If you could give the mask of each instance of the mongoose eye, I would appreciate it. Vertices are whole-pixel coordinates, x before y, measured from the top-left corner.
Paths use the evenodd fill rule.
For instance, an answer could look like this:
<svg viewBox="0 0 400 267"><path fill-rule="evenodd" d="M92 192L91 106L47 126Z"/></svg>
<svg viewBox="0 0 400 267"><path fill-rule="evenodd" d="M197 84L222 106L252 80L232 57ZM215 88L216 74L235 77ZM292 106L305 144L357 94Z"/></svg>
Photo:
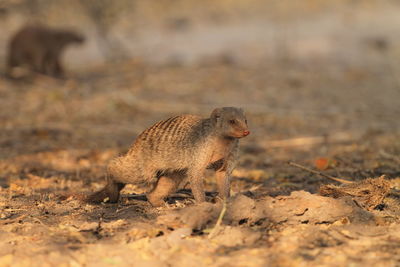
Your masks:
<svg viewBox="0 0 400 267"><path fill-rule="evenodd" d="M237 122L234 120L229 120L230 125L231 124L235 124Z"/></svg>

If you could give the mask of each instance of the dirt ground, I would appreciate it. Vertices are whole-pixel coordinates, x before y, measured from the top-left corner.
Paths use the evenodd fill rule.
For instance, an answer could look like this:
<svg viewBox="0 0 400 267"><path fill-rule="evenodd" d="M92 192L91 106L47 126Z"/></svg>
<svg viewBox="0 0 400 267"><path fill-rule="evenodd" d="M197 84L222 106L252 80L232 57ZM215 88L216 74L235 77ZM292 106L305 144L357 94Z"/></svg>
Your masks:
<svg viewBox="0 0 400 267"><path fill-rule="evenodd" d="M22 80L0 78L0 266L400 266L400 87L397 43L386 44L390 34L361 39L355 58L344 60L334 56L306 59L277 57L245 63L228 54L210 56L203 60L187 63L174 60L158 64L138 58L100 65L79 72L69 67L69 78L60 80L42 76L29 77ZM105 168L110 159L125 152L138 134L158 120L184 113L208 115L215 106L241 106L246 111L251 135L241 140L240 160L233 174L230 200L224 204L217 198L215 181L209 172L205 181L208 202L196 206L189 190L182 190L168 198L164 207L154 208L146 201L145 192L131 185L126 187L118 204L89 205L78 200L80 194L87 194L101 188L105 182ZM294 162L329 175L354 182L347 186L288 164Z"/></svg>

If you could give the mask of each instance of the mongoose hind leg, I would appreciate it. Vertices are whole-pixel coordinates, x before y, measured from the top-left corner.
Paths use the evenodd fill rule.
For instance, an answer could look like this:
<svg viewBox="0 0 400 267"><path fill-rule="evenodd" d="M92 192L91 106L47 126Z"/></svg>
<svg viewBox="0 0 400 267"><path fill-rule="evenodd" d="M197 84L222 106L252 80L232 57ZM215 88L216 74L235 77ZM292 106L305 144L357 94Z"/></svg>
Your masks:
<svg viewBox="0 0 400 267"><path fill-rule="evenodd" d="M177 177L161 176L158 180L158 181L154 188L151 192L147 194L147 198L151 205L155 207L161 206L165 203L164 200L167 196L176 191L182 179L183 178Z"/></svg>
<svg viewBox="0 0 400 267"><path fill-rule="evenodd" d="M90 203L98 203L105 202L114 203L118 202L120 194L120 192L125 186L126 185L122 183L118 183L110 179L109 179L107 184L104 188L99 191L94 193L87 198L86 201Z"/></svg>

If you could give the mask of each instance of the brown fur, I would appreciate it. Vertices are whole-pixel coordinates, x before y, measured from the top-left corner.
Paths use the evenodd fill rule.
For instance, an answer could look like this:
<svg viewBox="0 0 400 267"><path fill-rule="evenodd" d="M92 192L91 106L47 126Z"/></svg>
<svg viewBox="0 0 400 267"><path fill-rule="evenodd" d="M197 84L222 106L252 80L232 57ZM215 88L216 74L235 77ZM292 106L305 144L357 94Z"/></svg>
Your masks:
<svg viewBox="0 0 400 267"><path fill-rule="evenodd" d="M37 25L35 26L25 26L16 33L10 41L8 46L7 73L8 75L12 76L12 70L16 67L25 67L32 71L51 76L60 77L64 75L64 71L60 61L61 55L66 46L75 43L79 44L84 42L84 36L72 31L59 29L52 29L42 26Z"/></svg>
<svg viewBox="0 0 400 267"><path fill-rule="evenodd" d="M101 202L108 198L109 202L116 202L123 185L129 183L139 185L152 185L153 189L148 195L149 202L156 207L163 204L165 198L183 184L189 183L196 201L200 202L205 201L204 180L204 173L206 169L216 170L217 184L220 196L224 198L229 197L230 187L230 175L235 165L239 139L249 134L246 117L241 109L229 107L215 109L209 118L203 118L192 115L182 115L158 122L139 135L126 155L114 159L108 166L108 172L109 176L107 185L100 191L88 197L88 202Z"/></svg>

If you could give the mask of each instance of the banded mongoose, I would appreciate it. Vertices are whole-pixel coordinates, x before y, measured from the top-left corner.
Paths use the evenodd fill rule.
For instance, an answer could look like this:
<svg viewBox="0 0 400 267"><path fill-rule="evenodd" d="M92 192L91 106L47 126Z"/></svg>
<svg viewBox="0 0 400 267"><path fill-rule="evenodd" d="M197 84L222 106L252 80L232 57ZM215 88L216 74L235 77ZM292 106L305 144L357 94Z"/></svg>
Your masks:
<svg viewBox="0 0 400 267"><path fill-rule="evenodd" d="M205 202L204 177L205 169L212 169L216 171L216 179L219 195L223 198L229 197L230 191L230 175L235 166L239 139L249 135L247 120L242 109L233 107L224 107L214 109L209 118L203 118L193 115L183 115L174 117L158 122L140 134L126 154L111 161L108 167L107 185L101 190L89 196L86 201L94 203L105 201L118 202L120 192L127 183L154 187L147 195L148 201L154 206L161 206L167 196L177 190L180 185L189 183L196 202Z"/></svg>
<svg viewBox="0 0 400 267"><path fill-rule="evenodd" d="M8 54L6 70L9 76L13 76L13 68L18 67L23 67L35 72L51 76L61 77L65 74L61 63L61 55L66 46L73 44L80 44L84 42L84 38L80 33L65 29L56 29L50 28L40 25L29 25L22 28L13 36L8 45Z"/></svg>

